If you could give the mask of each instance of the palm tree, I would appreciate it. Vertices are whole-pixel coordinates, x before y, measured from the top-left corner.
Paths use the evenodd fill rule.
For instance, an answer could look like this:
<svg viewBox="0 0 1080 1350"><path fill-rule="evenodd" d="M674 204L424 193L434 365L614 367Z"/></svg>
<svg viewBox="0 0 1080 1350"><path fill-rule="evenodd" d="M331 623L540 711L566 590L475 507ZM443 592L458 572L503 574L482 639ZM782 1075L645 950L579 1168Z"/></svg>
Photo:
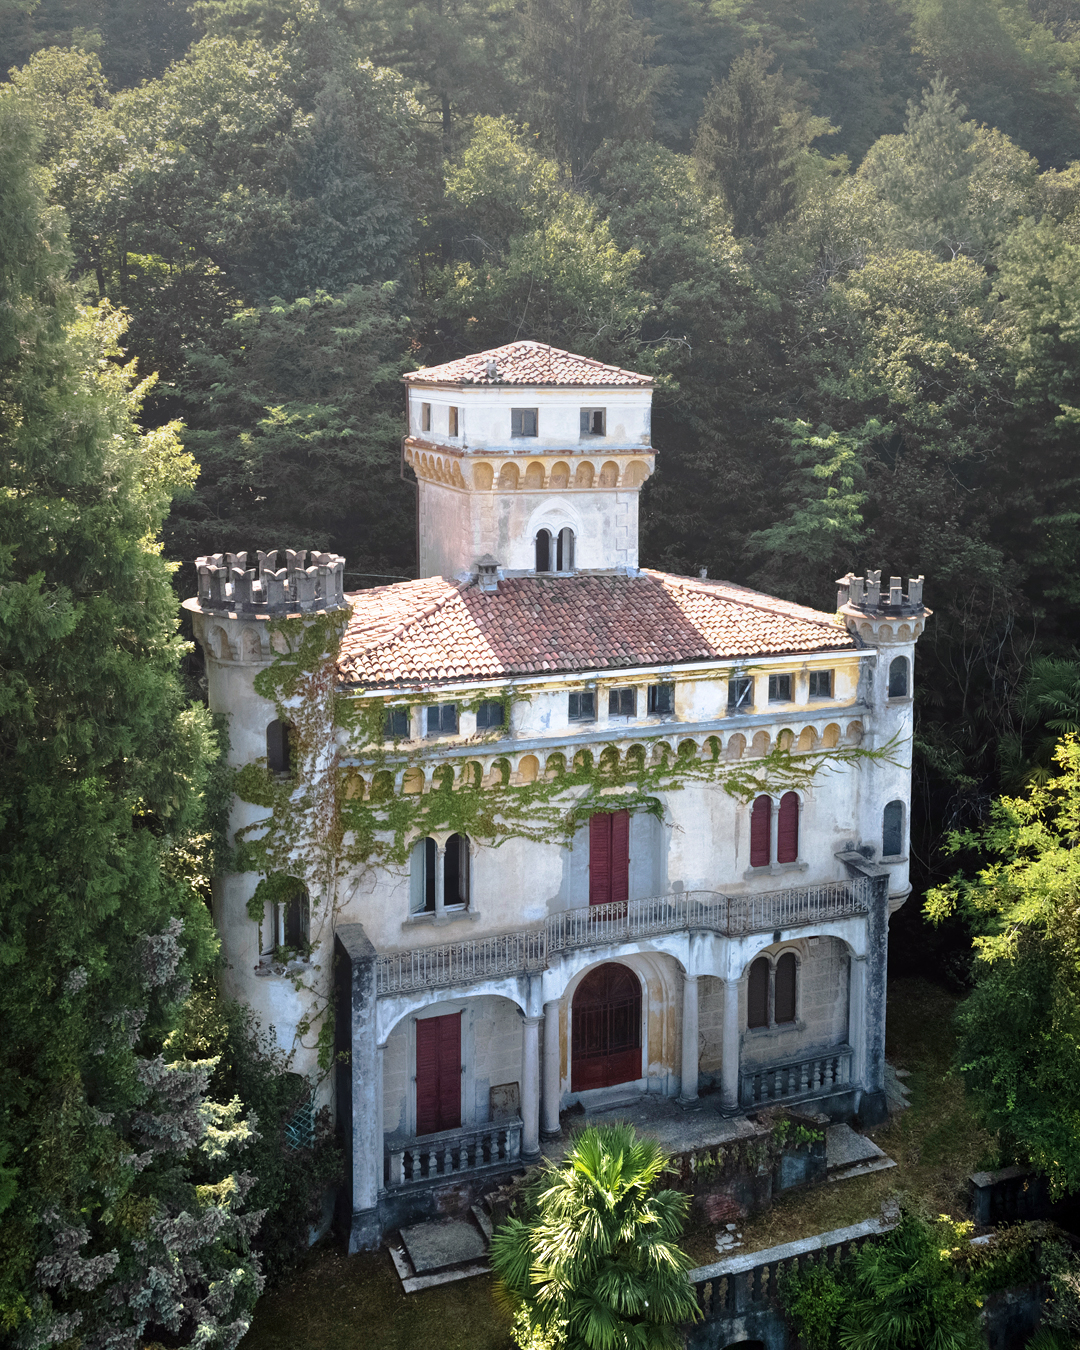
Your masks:
<svg viewBox="0 0 1080 1350"><path fill-rule="evenodd" d="M530 1213L527 1219L511 1218L492 1239L492 1262L534 1341L572 1350L674 1350L683 1343L679 1325L700 1317L693 1288L685 1276L691 1262L678 1246L689 1202L687 1195L657 1186L664 1172L670 1170L666 1155L655 1141L638 1139L631 1125L620 1124L583 1129L561 1166L548 1163L531 1189Z"/></svg>

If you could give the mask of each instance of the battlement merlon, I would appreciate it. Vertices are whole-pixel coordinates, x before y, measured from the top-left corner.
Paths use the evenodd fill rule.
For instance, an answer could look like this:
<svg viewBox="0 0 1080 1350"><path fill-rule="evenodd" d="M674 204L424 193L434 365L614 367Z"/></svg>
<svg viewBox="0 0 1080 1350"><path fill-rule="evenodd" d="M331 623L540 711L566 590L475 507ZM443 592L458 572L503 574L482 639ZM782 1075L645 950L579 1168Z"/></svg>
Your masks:
<svg viewBox="0 0 1080 1350"><path fill-rule="evenodd" d="M865 578L849 573L838 580L837 607L839 611L851 610L863 615L886 617L924 616L929 614L923 603L924 576L909 578L906 596L903 592L901 577L891 576L887 593L882 594L881 569L867 572Z"/></svg>
<svg viewBox="0 0 1080 1350"><path fill-rule="evenodd" d="M205 611L270 617L330 611L347 607L344 591L344 557L336 554L313 552L308 566L308 550L285 550L286 566L277 570L280 549L258 552L259 569L247 568L247 552L205 555L196 559L198 582L197 606Z"/></svg>

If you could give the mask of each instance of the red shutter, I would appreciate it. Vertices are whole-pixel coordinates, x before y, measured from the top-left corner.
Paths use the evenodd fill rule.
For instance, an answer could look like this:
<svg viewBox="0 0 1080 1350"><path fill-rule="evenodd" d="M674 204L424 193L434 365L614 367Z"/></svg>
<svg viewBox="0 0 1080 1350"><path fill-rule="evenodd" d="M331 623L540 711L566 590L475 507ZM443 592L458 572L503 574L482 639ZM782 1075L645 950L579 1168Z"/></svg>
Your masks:
<svg viewBox="0 0 1080 1350"><path fill-rule="evenodd" d="M788 792L782 797L779 805L777 839L777 862L782 863L792 863L798 860L799 846L799 798L795 792Z"/></svg>
<svg viewBox="0 0 1080 1350"><path fill-rule="evenodd" d="M791 952L785 952L778 960L775 971L774 1016L776 1024L790 1023L796 1021L796 956Z"/></svg>
<svg viewBox="0 0 1080 1350"><path fill-rule="evenodd" d="M629 812L625 810L611 814L611 901L623 904L627 903L629 890Z"/></svg>
<svg viewBox="0 0 1080 1350"><path fill-rule="evenodd" d="M611 899L612 858L611 839L611 814L599 813L590 816L589 905L607 904Z"/></svg>
<svg viewBox="0 0 1080 1350"><path fill-rule="evenodd" d="M767 958L758 958L751 966L748 983L747 996L747 1028L768 1026L768 1007L770 967Z"/></svg>
<svg viewBox="0 0 1080 1350"><path fill-rule="evenodd" d="M757 798L753 803L750 826L750 866L755 867L767 866L770 861L771 799L764 795Z"/></svg>
<svg viewBox="0 0 1080 1350"><path fill-rule="evenodd" d="M423 1135L460 1127L461 1060L460 1051L460 1014L417 1020L416 1030L417 1135Z"/></svg>

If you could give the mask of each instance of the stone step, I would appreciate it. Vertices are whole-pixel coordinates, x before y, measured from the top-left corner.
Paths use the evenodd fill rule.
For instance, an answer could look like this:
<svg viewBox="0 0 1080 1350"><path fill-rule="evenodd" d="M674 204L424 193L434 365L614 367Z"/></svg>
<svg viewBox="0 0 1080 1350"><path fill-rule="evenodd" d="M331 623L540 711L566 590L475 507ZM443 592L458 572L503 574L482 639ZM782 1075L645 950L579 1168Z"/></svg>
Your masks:
<svg viewBox="0 0 1080 1350"><path fill-rule="evenodd" d="M474 1205L468 1218L431 1220L412 1225L402 1230L389 1243L390 1255L406 1294L491 1272L487 1257L487 1244L490 1233L490 1220L486 1231L478 1216L478 1207Z"/></svg>
<svg viewBox="0 0 1080 1350"><path fill-rule="evenodd" d="M827 1163L827 1180L832 1182L887 1169L896 1165L876 1143L853 1130L848 1124L837 1124L829 1127L826 1133Z"/></svg>

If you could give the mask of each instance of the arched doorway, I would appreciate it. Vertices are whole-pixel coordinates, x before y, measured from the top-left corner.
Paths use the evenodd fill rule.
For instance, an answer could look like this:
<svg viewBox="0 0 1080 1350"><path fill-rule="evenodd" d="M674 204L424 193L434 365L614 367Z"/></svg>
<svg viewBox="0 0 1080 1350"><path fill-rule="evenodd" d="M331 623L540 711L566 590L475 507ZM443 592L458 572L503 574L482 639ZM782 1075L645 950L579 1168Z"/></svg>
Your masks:
<svg viewBox="0 0 1080 1350"><path fill-rule="evenodd" d="M606 963L587 973L579 985L572 1001L572 1044L571 1091L582 1091L636 1080L641 1077L641 985L636 975L626 966L616 963Z"/></svg>

